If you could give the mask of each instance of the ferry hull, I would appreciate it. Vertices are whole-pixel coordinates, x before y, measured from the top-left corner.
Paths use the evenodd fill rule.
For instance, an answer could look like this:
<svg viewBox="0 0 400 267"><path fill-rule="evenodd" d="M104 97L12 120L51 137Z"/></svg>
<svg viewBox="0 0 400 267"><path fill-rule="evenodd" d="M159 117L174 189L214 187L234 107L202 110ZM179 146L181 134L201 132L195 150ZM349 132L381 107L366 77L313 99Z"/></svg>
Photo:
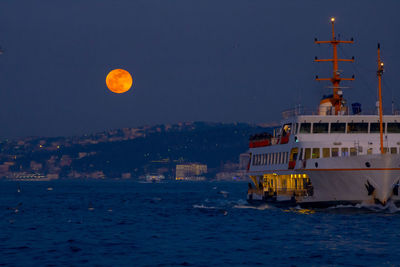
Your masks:
<svg viewBox="0 0 400 267"><path fill-rule="evenodd" d="M384 205L389 201L400 204L400 191L399 187L400 179L400 154L386 154L384 155L368 155L349 157L327 158L309 160L306 165L310 168L298 169L293 170L293 174L306 174L309 178L313 189L311 194L301 196L279 195L279 192L273 195L267 195L255 197L248 196L248 201L253 204L258 201L278 204L291 205L299 205L303 207L325 207L339 205L374 204L378 203ZM278 175L288 173L277 170Z"/></svg>
<svg viewBox="0 0 400 267"><path fill-rule="evenodd" d="M371 203L379 202L385 205L388 200L397 198L398 196L394 195L393 189L400 179L400 170L347 170L345 171L342 170L338 171L318 171L308 172L309 176L314 188L314 195L309 197L304 197L301 202L326 201L344 201L356 203Z"/></svg>
<svg viewBox="0 0 400 267"><path fill-rule="evenodd" d="M400 179L400 154L387 154L383 155L379 154L377 155L368 155L349 157L343 157L334 159L330 158L324 159L314 159L311 165L315 169L304 169L304 173L308 174L314 189L314 196L306 197L300 202L311 202L316 201L320 202L339 201L344 201L354 203L377 203L386 204L388 200L398 200L398 192L393 192ZM318 161L318 167L314 167Z"/></svg>

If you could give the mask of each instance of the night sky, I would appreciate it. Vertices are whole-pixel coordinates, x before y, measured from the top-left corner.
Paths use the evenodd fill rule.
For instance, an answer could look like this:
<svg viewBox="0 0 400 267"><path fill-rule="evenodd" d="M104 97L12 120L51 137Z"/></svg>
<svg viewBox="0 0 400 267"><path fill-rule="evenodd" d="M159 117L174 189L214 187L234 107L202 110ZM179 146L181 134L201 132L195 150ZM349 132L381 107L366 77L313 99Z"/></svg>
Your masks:
<svg viewBox="0 0 400 267"><path fill-rule="evenodd" d="M116 128L186 121L245 122L278 122L282 110L290 108L300 102L309 107L316 107L322 94L329 93L329 84L314 82L315 74L325 78L331 74L329 63L313 63L313 57L328 58L331 51L328 46L314 45L314 38L329 39L331 33L330 16L336 17L336 30L341 39L355 38L355 45L343 45L339 52L342 57L356 56L356 63L342 63L343 76L356 75L356 82L341 84L352 86L344 92L349 103L361 102L364 108L372 108L376 100L376 44L380 40L386 69L383 90L385 107L390 110L392 99L400 109L400 94L398 78L400 74L400 1L304 1L228 0L215 1L135 0L117 1L105 0L35 1L1 0L0 5L0 44L5 52L0 57L0 137L79 135ZM124 68L135 78L133 88L125 94L115 94L106 89L105 78L108 72L116 68Z"/></svg>

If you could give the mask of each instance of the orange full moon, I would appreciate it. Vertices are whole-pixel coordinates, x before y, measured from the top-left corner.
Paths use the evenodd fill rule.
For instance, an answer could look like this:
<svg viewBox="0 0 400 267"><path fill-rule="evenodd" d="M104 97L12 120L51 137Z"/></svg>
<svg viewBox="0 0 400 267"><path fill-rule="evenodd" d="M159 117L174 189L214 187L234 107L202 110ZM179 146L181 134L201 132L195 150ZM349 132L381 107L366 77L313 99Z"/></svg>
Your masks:
<svg viewBox="0 0 400 267"><path fill-rule="evenodd" d="M133 81L132 77L128 71L121 69L115 69L111 71L107 74L106 80L106 84L109 90L115 93L123 93L127 91L131 88Z"/></svg>

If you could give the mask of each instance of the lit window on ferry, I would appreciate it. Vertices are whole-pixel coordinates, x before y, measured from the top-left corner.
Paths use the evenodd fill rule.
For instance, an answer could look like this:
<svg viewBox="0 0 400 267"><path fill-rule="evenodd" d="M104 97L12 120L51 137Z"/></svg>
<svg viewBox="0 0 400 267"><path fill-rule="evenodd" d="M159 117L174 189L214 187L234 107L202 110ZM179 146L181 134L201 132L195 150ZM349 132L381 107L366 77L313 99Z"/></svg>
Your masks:
<svg viewBox="0 0 400 267"><path fill-rule="evenodd" d="M353 147L351 148L350 149L350 156L356 156L357 154L357 148Z"/></svg>
<svg viewBox="0 0 400 267"><path fill-rule="evenodd" d="M376 123L370 123L370 133L380 133L380 123L378 122ZM383 133L385 130L385 123L382 123Z"/></svg>
<svg viewBox="0 0 400 267"><path fill-rule="evenodd" d="M331 128L330 132L333 133L345 133L345 129L346 123L331 123Z"/></svg>
<svg viewBox="0 0 400 267"><path fill-rule="evenodd" d="M297 160L298 152L298 148L295 148L291 149L291 151L289 161L295 161Z"/></svg>
<svg viewBox="0 0 400 267"><path fill-rule="evenodd" d="M300 128L300 133L310 133L311 131L311 123L301 123Z"/></svg>
<svg viewBox="0 0 400 267"><path fill-rule="evenodd" d="M312 151L312 158L315 159L320 158L320 149L318 148L313 148Z"/></svg>
<svg viewBox="0 0 400 267"><path fill-rule="evenodd" d="M314 123L313 126L313 133L328 133L329 123Z"/></svg>
<svg viewBox="0 0 400 267"><path fill-rule="evenodd" d="M332 157L338 157L339 155L339 148L332 148Z"/></svg>
<svg viewBox="0 0 400 267"><path fill-rule="evenodd" d="M387 132L390 133L400 133L400 123L387 123Z"/></svg>
<svg viewBox="0 0 400 267"><path fill-rule="evenodd" d="M385 154L388 153L388 148L386 147L384 147L384 152Z"/></svg>
<svg viewBox="0 0 400 267"><path fill-rule="evenodd" d="M373 152L373 148L368 148L367 150L367 154L372 154Z"/></svg>
<svg viewBox="0 0 400 267"><path fill-rule="evenodd" d="M349 156L349 152L348 148L342 148L341 151L341 156L345 157L348 156Z"/></svg>
<svg viewBox="0 0 400 267"><path fill-rule="evenodd" d="M326 158L330 157L330 148L322 148L322 155L325 159Z"/></svg>
<svg viewBox="0 0 400 267"><path fill-rule="evenodd" d="M306 160L311 158L311 149L309 148L305 148L305 154L304 159Z"/></svg>
<svg viewBox="0 0 400 267"><path fill-rule="evenodd" d="M390 150L391 154L397 154L397 147L391 147Z"/></svg>
<svg viewBox="0 0 400 267"><path fill-rule="evenodd" d="M347 126L347 133L368 133L368 123L348 123Z"/></svg>

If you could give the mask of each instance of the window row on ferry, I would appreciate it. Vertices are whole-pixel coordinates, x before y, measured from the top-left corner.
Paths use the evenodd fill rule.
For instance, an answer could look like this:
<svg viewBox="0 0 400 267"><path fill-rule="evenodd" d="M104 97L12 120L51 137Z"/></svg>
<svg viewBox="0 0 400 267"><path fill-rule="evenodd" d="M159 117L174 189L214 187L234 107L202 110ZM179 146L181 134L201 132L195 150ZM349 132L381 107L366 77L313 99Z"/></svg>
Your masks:
<svg viewBox="0 0 400 267"><path fill-rule="evenodd" d="M264 165L286 164L287 164L289 160L289 153L287 152L277 152L275 153L257 154L253 155L252 162L252 164L257 166Z"/></svg>
<svg viewBox="0 0 400 267"><path fill-rule="evenodd" d="M363 154L363 147L359 146L360 147L349 147L321 148L301 148L298 155L298 148L291 152L290 156L290 160L296 161L297 159L302 160L322 158L355 156ZM289 152L276 152L278 153L254 154L252 160L252 165L259 166L264 165L287 164L289 161ZM394 154L400 153L400 149L396 147L385 147L383 152ZM369 148L366 150L366 154L373 154L373 148ZM374 153L380 153L378 150Z"/></svg>
<svg viewBox="0 0 400 267"><path fill-rule="evenodd" d="M364 153L362 145L357 147L349 147L351 148L346 147L324 148L301 148L298 157L299 160L306 159L306 160L311 158L314 159L318 158L339 157L356 156L362 154L373 154L375 149L371 148L367 148L366 153ZM397 154L400 150L396 147L384 147L384 152L386 153ZM375 153L380 153L380 151L375 151Z"/></svg>
<svg viewBox="0 0 400 267"><path fill-rule="evenodd" d="M313 123L305 122L300 124L300 128L298 123L296 123L296 134L304 134L311 133L315 134L326 133L333 133L331 134L344 133L354 134L357 133L380 133L380 122L373 122L369 123L365 122L349 122L347 123L343 122L327 123L323 122ZM400 123L394 122L389 122L387 123L383 123L383 133L400 133Z"/></svg>

